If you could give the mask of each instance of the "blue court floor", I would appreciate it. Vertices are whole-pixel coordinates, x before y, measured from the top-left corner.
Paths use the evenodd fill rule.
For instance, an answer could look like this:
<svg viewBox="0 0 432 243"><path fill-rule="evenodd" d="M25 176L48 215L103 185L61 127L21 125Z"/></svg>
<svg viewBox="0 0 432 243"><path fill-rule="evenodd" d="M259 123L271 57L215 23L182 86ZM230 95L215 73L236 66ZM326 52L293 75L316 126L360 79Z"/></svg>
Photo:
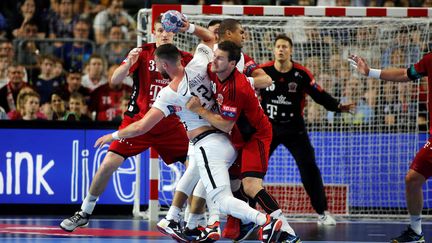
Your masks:
<svg viewBox="0 0 432 243"><path fill-rule="evenodd" d="M58 225L64 217L58 216L37 216L33 217L13 216L0 216L0 243L19 242L39 242L43 243L60 242L70 243L75 242L105 243L124 242L175 242L158 232L154 223L150 223L145 220L134 219L130 217L112 217L114 216L104 217L99 216L91 219L88 228L82 228L77 230L72 233L68 233L60 229ZM335 243L346 242L366 243L371 242L389 242L390 238L398 234L406 228L407 222L398 220L390 221L382 221L378 220L368 221L338 221L337 226L318 226L315 221L300 221L296 220L291 223L292 226L301 237L302 241L306 243L319 242ZM423 229L425 234L426 242L432 242L432 220L424 220ZM218 242L231 242L223 239ZM245 241L248 242L258 242L256 241Z"/></svg>

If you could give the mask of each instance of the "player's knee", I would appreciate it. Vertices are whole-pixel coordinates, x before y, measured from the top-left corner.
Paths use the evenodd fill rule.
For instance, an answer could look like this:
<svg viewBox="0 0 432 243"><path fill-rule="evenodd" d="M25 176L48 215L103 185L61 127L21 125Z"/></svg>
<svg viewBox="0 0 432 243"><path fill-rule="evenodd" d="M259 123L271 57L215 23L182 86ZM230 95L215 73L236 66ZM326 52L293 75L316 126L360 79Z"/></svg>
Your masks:
<svg viewBox="0 0 432 243"><path fill-rule="evenodd" d="M418 173L419 172L411 171L410 169L410 172L408 172L405 178L405 183L408 189L409 188L415 188L422 187L423 183L424 185L425 180L424 176Z"/></svg>
<svg viewBox="0 0 432 243"><path fill-rule="evenodd" d="M242 179L243 189L247 196L251 197L253 198L262 188L263 190L262 184L262 180L258 178L247 177L247 178Z"/></svg>
<svg viewBox="0 0 432 243"><path fill-rule="evenodd" d="M124 159L124 158L119 155L112 153L109 152L104 159L98 170L99 170L105 173L111 174L118 169L119 166L123 163Z"/></svg>

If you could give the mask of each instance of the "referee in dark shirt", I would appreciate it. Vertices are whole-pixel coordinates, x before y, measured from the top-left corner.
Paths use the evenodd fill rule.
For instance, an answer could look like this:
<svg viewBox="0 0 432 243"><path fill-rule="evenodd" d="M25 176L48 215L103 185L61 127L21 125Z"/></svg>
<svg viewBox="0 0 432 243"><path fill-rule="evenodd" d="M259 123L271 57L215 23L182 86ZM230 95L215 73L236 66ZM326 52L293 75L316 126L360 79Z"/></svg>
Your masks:
<svg viewBox="0 0 432 243"><path fill-rule="evenodd" d="M303 116L303 110L305 103L306 93L310 95L314 101L325 107L328 111L343 112L349 112L354 108L354 104L342 104L321 88L315 81L313 76L309 70L303 66L291 60L292 46L292 40L285 35L280 35L276 37L274 49L275 60L262 65L263 70L272 78L273 83L270 87L260 90L262 101L262 107L270 119L273 127L273 137L270 149L270 156L279 144L283 144L290 152L293 156L298 166L303 184L311 200L312 206L319 215L318 223L325 225L335 225L337 221L327 212L328 206L320 171L316 164L314 149L312 146L307 133Z"/></svg>

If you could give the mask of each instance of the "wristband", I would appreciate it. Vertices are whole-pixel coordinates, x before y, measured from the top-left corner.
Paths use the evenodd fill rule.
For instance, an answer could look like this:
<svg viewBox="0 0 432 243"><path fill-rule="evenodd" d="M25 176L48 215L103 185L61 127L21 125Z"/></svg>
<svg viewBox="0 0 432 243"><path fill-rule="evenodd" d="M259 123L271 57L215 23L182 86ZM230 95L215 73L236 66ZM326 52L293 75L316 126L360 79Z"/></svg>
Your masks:
<svg viewBox="0 0 432 243"><path fill-rule="evenodd" d="M113 139L116 140L120 140L119 133L119 131L116 131L111 134Z"/></svg>
<svg viewBox="0 0 432 243"><path fill-rule="evenodd" d="M189 33L194 33L196 26L194 24L190 24L187 30L185 31Z"/></svg>
<svg viewBox="0 0 432 243"><path fill-rule="evenodd" d="M370 69L369 72L368 77L380 79L381 71L383 70L379 69Z"/></svg>

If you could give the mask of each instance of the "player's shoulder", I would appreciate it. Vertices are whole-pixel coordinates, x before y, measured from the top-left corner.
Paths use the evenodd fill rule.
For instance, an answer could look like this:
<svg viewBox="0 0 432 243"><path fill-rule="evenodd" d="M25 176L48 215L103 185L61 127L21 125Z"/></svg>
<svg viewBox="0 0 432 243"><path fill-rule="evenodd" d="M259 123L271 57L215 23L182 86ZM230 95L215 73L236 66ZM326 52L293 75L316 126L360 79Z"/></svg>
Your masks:
<svg viewBox="0 0 432 243"><path fill-rule="evenodd" d="M270 61L269 61L259 65L260 68L265 69L269 69L273 67L274 65L274 60Z"/></svg>
<svg viewBox="0 0 432 243"><path fill-rule="evenodd" d="M426 53L422 58L422 60L425 60L429 62L432 62L432 52L428 52L430 53Z"/></svg>
<svg viewBox="0 0 432 243"><path fill-rule="evenodd" d="M253 61L253 58L246 54L247 53L242 52L243 56L244 56L245 62L247 62L251 60Z"/></svg>
<svg viewBox="0 0 432 243"><path fill-rule="evenodd" d="M293 62L293 66L292 70L295 71L305 74L311 78L313 78L313 75L310 70L306 67L296 62Z"/></svg>
<svg viewBox="0 0 432 243"><path fill-rule="evenodd" d="M142 44L140 47L142 50L142 52L151 52L155 51L157 47L156 48L156 43L144 43L146 44Z"/></svg>
<svg viewBox="0 0 432 243"><path fill-rule="evenodd" d="M192 59L193 57L194 56L190 53L185 51L180 50L180 54L182 58L188 58Z"/></svg>

